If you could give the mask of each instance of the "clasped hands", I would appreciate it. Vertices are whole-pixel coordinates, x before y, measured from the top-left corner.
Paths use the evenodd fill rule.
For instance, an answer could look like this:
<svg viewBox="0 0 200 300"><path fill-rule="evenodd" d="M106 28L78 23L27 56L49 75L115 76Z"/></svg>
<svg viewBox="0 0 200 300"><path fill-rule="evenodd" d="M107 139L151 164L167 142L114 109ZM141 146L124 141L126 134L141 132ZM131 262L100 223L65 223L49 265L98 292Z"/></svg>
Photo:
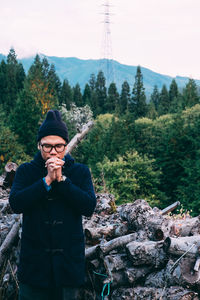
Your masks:
<svg viewBox="0 0 200 300"><path fill-rule="evenodd" d="M62 177L62 168L65 162L65 161L56 157L50 157L45 163L45 167L47 168L47 172L48 172L46 177L45 178L47 184L49 185L54 181L61 181Z"/></svg>

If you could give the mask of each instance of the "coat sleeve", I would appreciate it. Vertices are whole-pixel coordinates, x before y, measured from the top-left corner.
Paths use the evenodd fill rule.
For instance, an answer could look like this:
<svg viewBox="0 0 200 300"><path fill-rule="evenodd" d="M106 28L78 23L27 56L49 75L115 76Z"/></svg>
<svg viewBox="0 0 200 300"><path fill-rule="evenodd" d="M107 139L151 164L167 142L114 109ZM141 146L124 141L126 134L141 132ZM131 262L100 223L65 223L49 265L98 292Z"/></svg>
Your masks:
<svg viewBox="0 0 200 300"><path fill-rule="evenodd" d="M25 213L29 212L39 206L47 194L48 193L46 189L45 188L42 178L30 185L28 182L28 179L30 175L28 171L28 167L26 164L22 164L17 170L15 177L14 182L11 189L9 200L10 205L12 209L15 213Z"/></svg>
<svg viewBox="0 0 200 300"><path fill-rule="evenodd" d="M82 167L79 173L79 177L81 178L81 184L78 186L72 183L72 181L68 178L63 182L58 183L56 187L57 191L61 194L63 199L67 199L67 201L69 201L70 206L78 213L87 217L91 216L94 211L96 204L96 197L94 191L93 185L90 172L88 167L84 166L85 167Z"/></svg>

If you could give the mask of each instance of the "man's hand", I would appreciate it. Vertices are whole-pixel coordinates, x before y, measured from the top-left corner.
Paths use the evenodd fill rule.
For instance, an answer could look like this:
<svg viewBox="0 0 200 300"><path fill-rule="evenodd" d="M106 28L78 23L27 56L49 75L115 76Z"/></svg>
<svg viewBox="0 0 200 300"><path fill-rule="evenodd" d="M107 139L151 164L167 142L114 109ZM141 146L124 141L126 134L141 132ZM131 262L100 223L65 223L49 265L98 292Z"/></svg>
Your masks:
<svg viewBox="0 0 200 300"><path fill-rule="evenodd" d="M45 178L47 184L50 185L54 180L60 181L62 177L62 166L63 166L65 162L62 160L56 157L51 157L46 161L45 165L47 168L48 173L46 177Z"/></svg>

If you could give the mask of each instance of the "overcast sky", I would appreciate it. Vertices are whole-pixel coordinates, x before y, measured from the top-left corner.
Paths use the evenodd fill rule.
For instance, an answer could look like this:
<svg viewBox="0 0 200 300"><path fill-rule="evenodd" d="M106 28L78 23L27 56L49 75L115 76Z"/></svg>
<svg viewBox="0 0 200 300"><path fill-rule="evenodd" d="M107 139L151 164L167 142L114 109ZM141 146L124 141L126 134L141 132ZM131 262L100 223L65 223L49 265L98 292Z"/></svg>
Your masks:
<svg viewBox="0 0 200 300"><path fill-rule="evenodd" d="M111 10L111 31L113 59L128 65L140 65L151 69L157 72L173 76L179 75L200 79L200 0L110 0ZM11 45L15 50L19 58L38 52L51 56L76 57L83 59L98 59L103 57L103 48L104 17L103 13L105 0L4 0L0 0L0 52L7 55Z"/></svg>

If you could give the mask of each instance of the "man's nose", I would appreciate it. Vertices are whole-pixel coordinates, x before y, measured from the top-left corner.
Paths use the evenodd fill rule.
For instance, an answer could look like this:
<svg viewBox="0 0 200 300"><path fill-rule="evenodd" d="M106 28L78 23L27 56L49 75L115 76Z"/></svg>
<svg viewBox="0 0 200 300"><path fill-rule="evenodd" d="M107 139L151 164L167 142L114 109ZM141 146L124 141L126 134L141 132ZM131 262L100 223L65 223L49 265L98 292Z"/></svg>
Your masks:
<svg viewBox="0 0 200 300"><path fill-rule="evenodd" d="M53 147L51 151L50 150L50 154L57 154L57 153L54 147Z"/></svg>

